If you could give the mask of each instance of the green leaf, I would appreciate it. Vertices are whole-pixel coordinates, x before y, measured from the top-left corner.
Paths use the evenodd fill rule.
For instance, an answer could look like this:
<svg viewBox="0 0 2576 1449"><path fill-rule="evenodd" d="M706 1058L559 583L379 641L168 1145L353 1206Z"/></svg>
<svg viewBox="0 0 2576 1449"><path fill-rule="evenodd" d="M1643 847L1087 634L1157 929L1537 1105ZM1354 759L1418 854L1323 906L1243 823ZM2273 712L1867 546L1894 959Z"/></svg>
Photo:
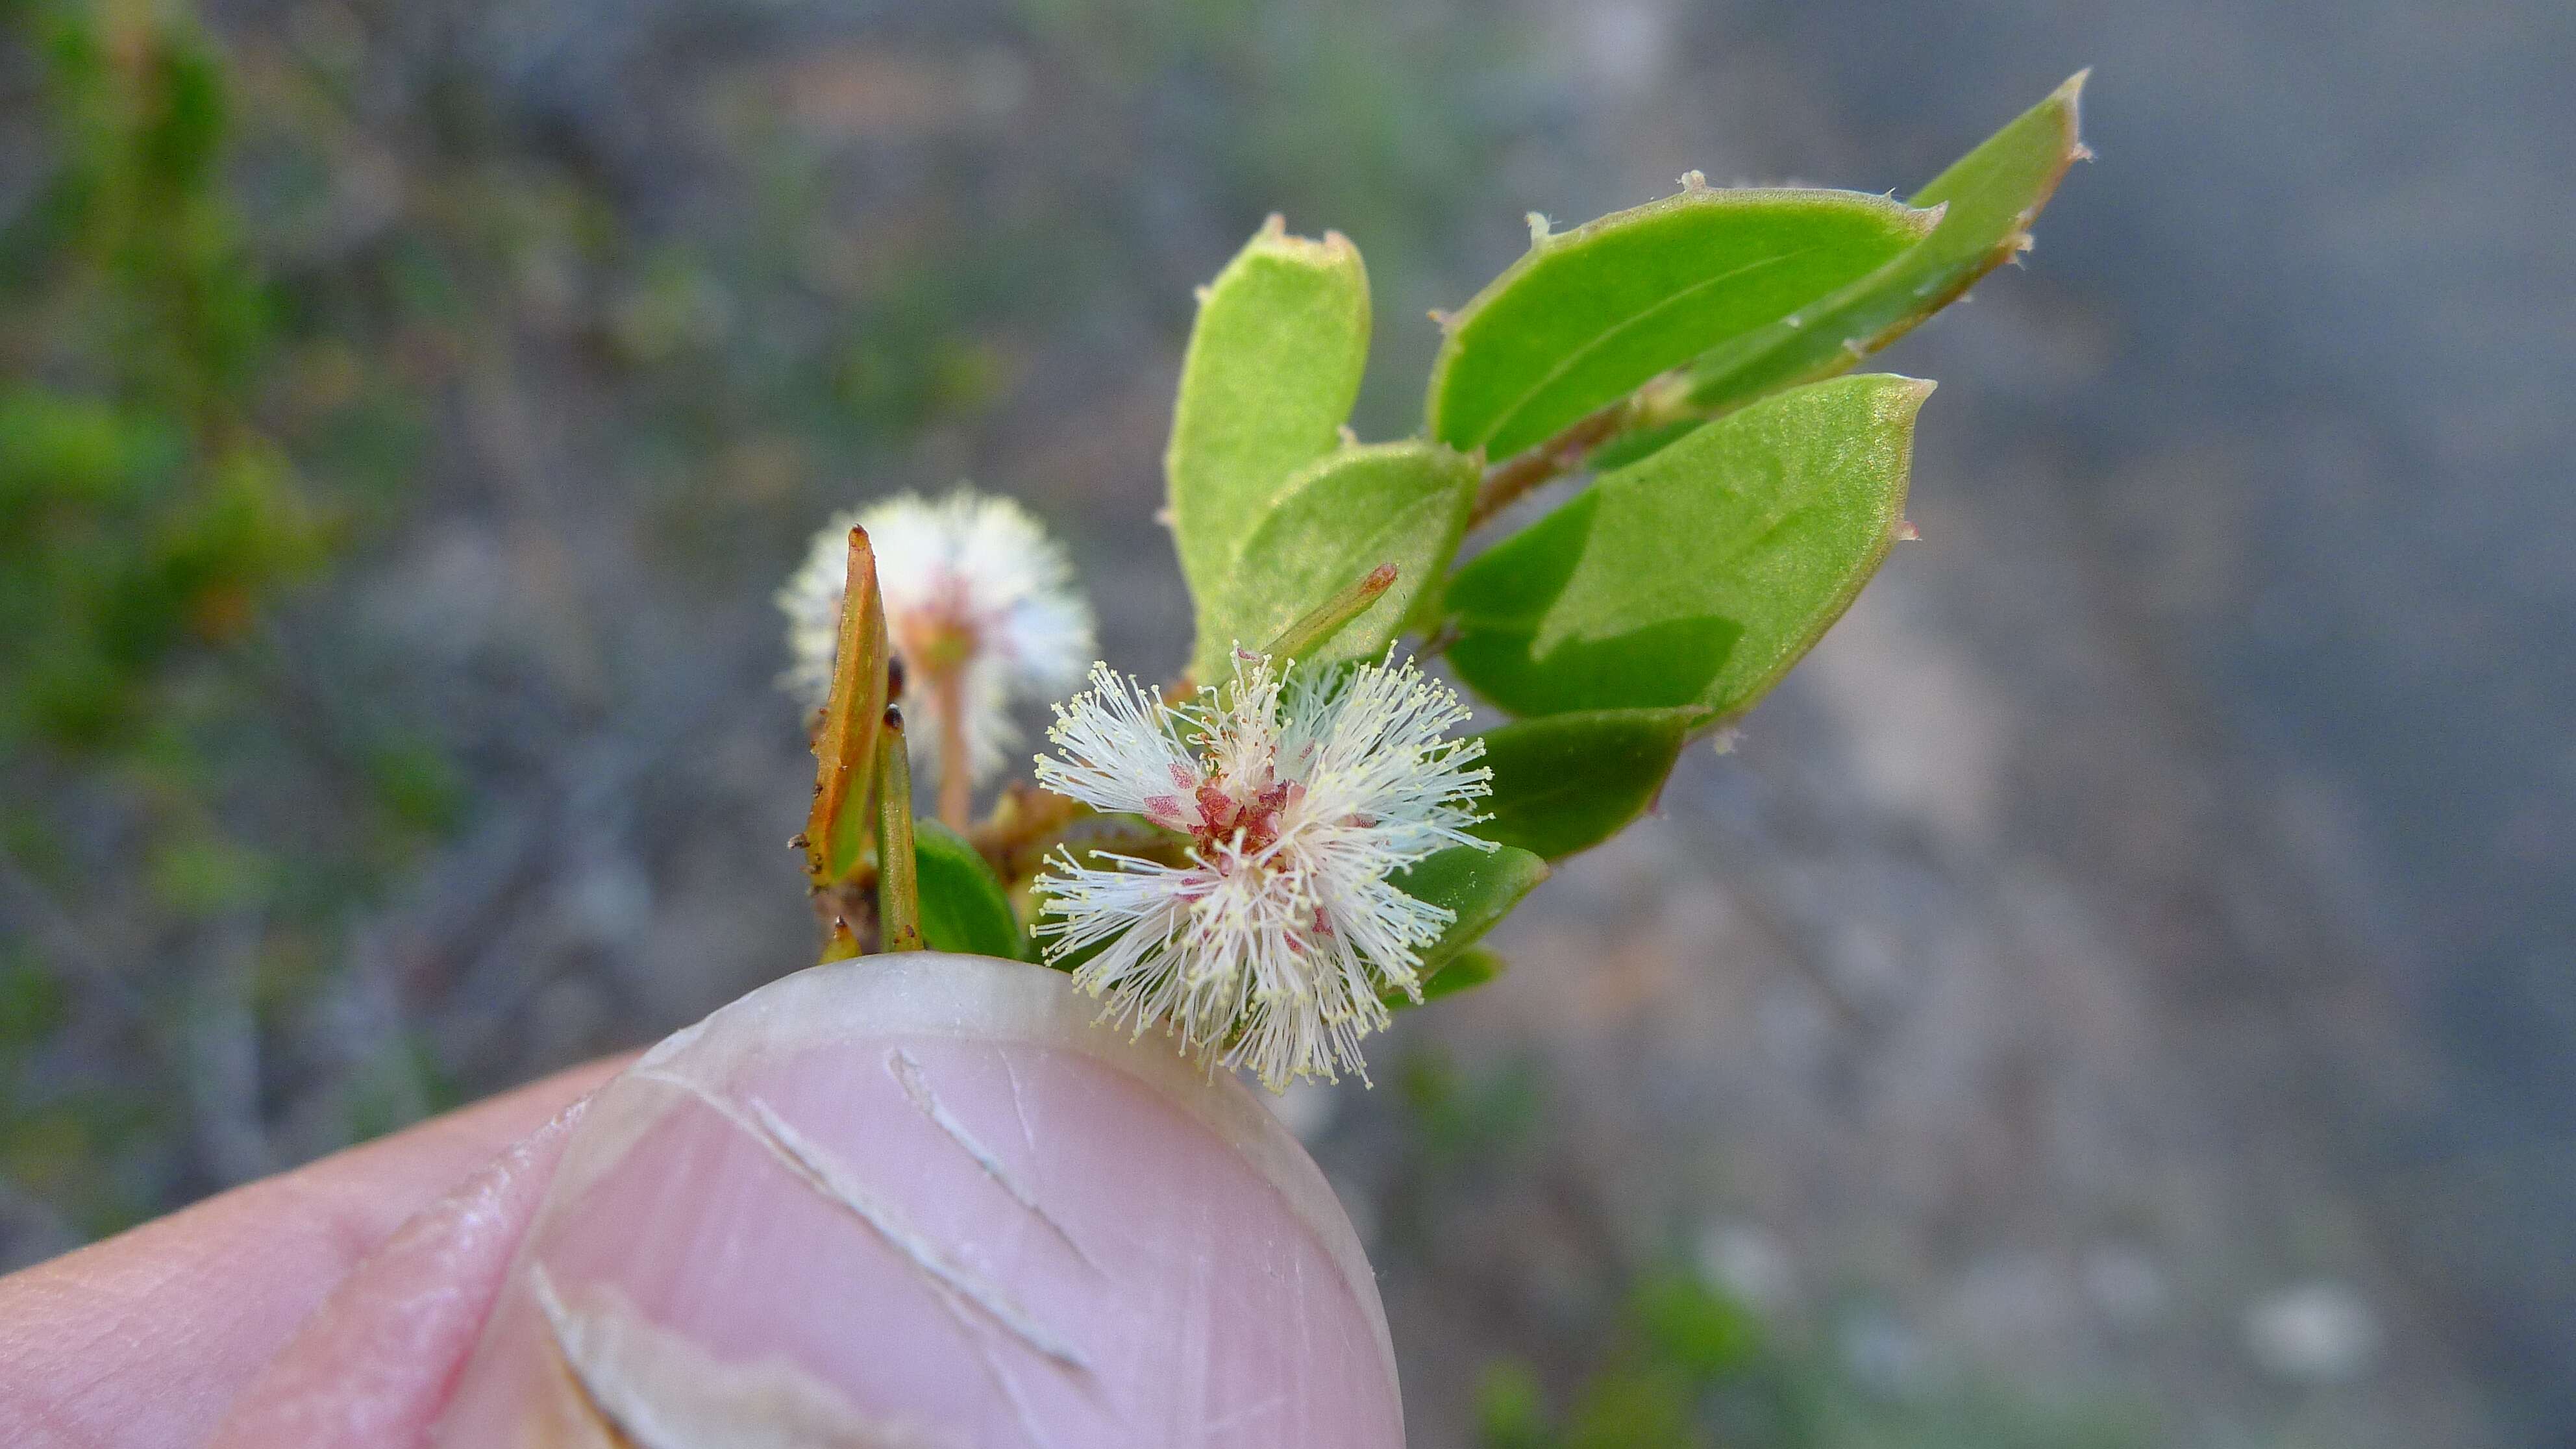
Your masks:
<svg viewBox="0 0 2576 1449"><path fill-rule="evenodd" d="M1296 470L1334 450L1359 388L1370 332L1369 288L1360 256L1347 240L1329 231L1320 242L1288 235L1275 215L1204 291L1184 362L1166 464L1171 523L1182 567L1199 607L1204 635L1209 603L1220 594L1247 537L1282 495Z"/></svg>
<svg viewBox="0 0 2576 1449"><path fill-rule="evenodd" d="M1708 188L1694 179L1680 194L1601 218L1566 233L1536 237L1530 250L1452 318L1431 379L1428 408L1431 435L1465 452L1483 447L1494 458L1508 457L1721 343L1777 320L1881 267L1926 237L1936 218L1881 196L1830 190Z"/></svg>
<svg viewBox="0 0 2576 1449"><path fill-rule="evenodd" d="M1009 959L1029 959L1029 950L1003 888L980 853L963 836L935 820L925 818L914 821L914 854L917 865L921 932L931 949Z"/></svg>
<svg viewBox="0 0 2576 1449"><path fill-rule="evenodd" d="M1471 946L1455 954L1442 964L1424 971L1419 982L1424 1003L1486 984L1502 975L1509 968L1499 956L1480 946ZM1381 1001L1391 1009L1402 1010L1417 1004L1402 989L1392 988L1381 994Z"/></svg>
<svg viewBox="0 0 2576 1449"><path fill-rule="evenodd" d="M1911 198L1916 207L1944 207L1939 224L1922 243L1839 292L1715 350L1691 366L1680 389L1684 407L1718 412L1796 384L1845 371L1965 293L1978 279L2030 246L2029 229L2073 160L2088 154L2079 139L2080 94L2088 72L2082 72L1956 163Z"/></svg>
<svg viewBox="0 0 2576 1449"><path fill-rule="evenodd" d="M1480 946L1471 946L1462 950L1433 971L1423 983L1423 995L1426 1002L1486 984L1500 977L1508 969L1507 964L1493 952Z"/></svg>
<svg viewBox="0 0 2576 1449"><path fill-rule="evenodd" d="M1904 377L1873 375L1819 382L1760 402L1705 425L1641 462L1601 476L1587 491L1458 570L1445 598L1459 630L1448 657L1468 686L1515 715L1690 705L1719 718L1738 714L1768 690L1842 612L1882 560L1903 517L1914 417L1932 384Z"/></svg>
<svg viewBox="0 0 2576 1449"><path fill-rule="evenodd" d="M1484 803L1491 817L1477 827L1477 834L1555 861L1604 841L1651 806L1693 730L1710 718L1701 708L1590 710L1516 722L1484 733L1484 762L1493 772L1491 792Z"/></svg>
<svg viewBox="0 0 2576 1449"><path fill-rule="evenodd" d="M1426 976L1464 951L1502 919L1520 899L1551 873L1545 862L1530 852L1506 846L1489 851L1473 846L1455 846L1437 852L1392 877L1392 884L1417 898L1453 911L1454 920L1440 939L1422 953L1420 969Z"/></svg>
<svg viewBox="0 0 2576 1449"><path fill-rule="evenodd" d="M1341 449L1301 470L1250 535L1241 556L1257 565L1237 570L1207 599L1193 669L1202 683L1225 677L1229 649L1236 643L1258 650L1314 608L1382 564L1396 564L1397 578L1385 594L1308 656L1315 663L1374 657L1394 638L1416 599L1444 573L1463 532L1480 473L1470 459L1433 443L1407 442Z"/></svg>

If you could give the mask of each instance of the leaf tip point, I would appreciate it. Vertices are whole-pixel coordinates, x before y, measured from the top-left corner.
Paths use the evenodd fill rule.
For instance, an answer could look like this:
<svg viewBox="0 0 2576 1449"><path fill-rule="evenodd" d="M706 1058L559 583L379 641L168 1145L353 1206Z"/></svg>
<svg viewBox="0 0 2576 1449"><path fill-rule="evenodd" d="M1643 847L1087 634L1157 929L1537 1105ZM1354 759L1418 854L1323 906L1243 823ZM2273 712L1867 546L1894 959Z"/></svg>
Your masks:
<svg viewBox="0 0 2576 1449"><path fill-rule="evenodd" d="M2093 68L2088 66L2078 71L2059 86L2043 104L2063 110L2068 143L2075 152L2082 152L2083 148L2078 136L2081 128L2082 97Z"/></svg>
<svg viewBox="0 0 2576 1449"><path fill-rule="evenodd" d="M1530 243L1533 249L1543 246L1551 239L1551 224L1548 217L1542 212L1531 210L1524 215L1530 233Z"/></svg>

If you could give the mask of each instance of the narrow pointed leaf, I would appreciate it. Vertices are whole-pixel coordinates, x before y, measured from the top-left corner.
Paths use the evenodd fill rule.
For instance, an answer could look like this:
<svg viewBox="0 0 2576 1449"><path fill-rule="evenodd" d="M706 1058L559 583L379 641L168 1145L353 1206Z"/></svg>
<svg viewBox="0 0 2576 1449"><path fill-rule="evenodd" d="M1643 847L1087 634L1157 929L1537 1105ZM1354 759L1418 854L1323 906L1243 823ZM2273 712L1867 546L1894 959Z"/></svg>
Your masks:
<svg viewBox="0 0 2576 1449"><path fill-rule="evenodd" d="M878 740L879 758L876 786L877 895L881 952L904 952L925 949L908 753L900 718L890 712Z"/></svg>
<svg viewBox="0 0 2576 1449"><path fill-rule="evenodd" d="M1490 818L1477 827L1478 834L1555 861L1604 841L1650 808L1692 732L1709 718L1701 708L1577 711L1520 721L1484 733L1484 762L1493 772L1490 795L1483 802Z"/></svg>
<svg viewBox="0 0 2576 1449"><path fill-rule="evenodd" d="M1458 570L1444 600L1459 630L1447 656L1463 681L1499 707L1522 716L1613 709L1693 707L1717 719L1738 714L1765 693L1844 610L1884 557L1902 520L1914 418L1931 384L1903 377L1872 375L1816 383L1767 399L1703 426L1658 453L1600 478L1576 498Z"/></svg>
<svg viewBox="0 0 2576 1449"><path fill-rule="evenodd" d="M914 822L921 933L932 950L1026 960L1029 952L1005 891L980 853L961 835L935 820L924 819Z"/></svg>
<svg viewBox="0 0 2576 1449"><path fill-rule="evenodd" d="M1294 660L1312 657L1320 647L1383 598L1400 576L1393 562L1375 566L1359 580L1328 597L1272 638L1261 652L1273 657Z"/></svg>
<svg viewBox="0 0 2576 1449"><path fill-rule="evenodd" d="M1452 910L1455 918L1443 936L1422 954L1421 969L1426 973L1452 959L1479 939L1551 872L1545 862L1530 852L1506 846L1490 851L1459 845L1435 853L1391 878L1394 885L1419 899Z"/></svg>
<svg viewBox="0 0 2576 1449"><path fill-rule="evenodd" d="M1962 295L1980 278L2030 246L2030 228L2073 161L2086 154L2079 137L2080 95L2087 73L2078 74L1928 184L1911 201L1915 207L1943 207L1940 223L1925 240L1865 278L1770 325L1715 350L1691 366L1678 389L1684 407L1701 412L1722 411L1774 391L1847 370Z"/></svg>
<svg viewBox="0 0 2576 1449"><path fill-rule="evenodd" d="M1199 681L1224 678L1228 651L1237 643L1257 650L1312 610L1383 564L1394 564L1397 578L1375 602L1309 653L1310 662L1336 662L1375 656L1395 637L1418 595L1444 574L1462 535L1479 474L1470 459L1435 444L1408 442L1342 449L1302 470L1248 538L1241 567L1217 589L1206 610L1193 667Z"/></svg>
<svg viewBox="0 0 2576 1449"><path fill-rule="evenodd" d="M1693 183L1680 193L1543 238L1452 318L1431 381L1428 410L1431 435L1465 452L1481 447L1497 460L1520 451L1709 349L1773 322L1876 270L1923 239L1935 218L1882 196L1818 189L1716 189Z"/></svg>
<svg viewBox="0 0 2576 1449"><path fill-rule="evenodd" d="M1335 449L1359 388L1371 328L1367 279L1357 250L1335 232L1318 241L1288 235L1275 216L1204 290L1183 367L1166 464L1170 517L1179 556L1205 628L1208 603L1221 592L1246 539L1282 494L1296 471Z"/></svg>
<svg viewBox="0 0 2576 1449"><path fill-rule="evenodd" d="M863 529L850 530L847 575L833 675L822 721L811 746L818 762L816 790L802 840L811 884L819 890L844 878L859 859L870 829L869 803L887 700L889 649L872 548Z"/></svg>

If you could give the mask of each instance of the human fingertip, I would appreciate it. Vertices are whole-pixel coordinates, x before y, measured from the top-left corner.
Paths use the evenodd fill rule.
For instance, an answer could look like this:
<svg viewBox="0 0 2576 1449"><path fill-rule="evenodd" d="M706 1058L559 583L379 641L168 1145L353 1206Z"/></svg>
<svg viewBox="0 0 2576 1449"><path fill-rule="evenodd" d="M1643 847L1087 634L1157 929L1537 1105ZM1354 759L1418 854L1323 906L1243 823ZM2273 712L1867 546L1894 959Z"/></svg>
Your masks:
<svg viewBox="0 0 2576 1449"><path fill-rule="evenodd" d="M1159 1040L1100 1028L1062 975L1022 963L914 952L820 967L765 987L659 1046L601 1092L572 1136L434 1437L441 1446L531 1443L959 1445L1401 1445L1401 1408L1382 1309L1357 1239L1313 1163L1266 1109L1229 1077L1210 1078Z"/></svg>

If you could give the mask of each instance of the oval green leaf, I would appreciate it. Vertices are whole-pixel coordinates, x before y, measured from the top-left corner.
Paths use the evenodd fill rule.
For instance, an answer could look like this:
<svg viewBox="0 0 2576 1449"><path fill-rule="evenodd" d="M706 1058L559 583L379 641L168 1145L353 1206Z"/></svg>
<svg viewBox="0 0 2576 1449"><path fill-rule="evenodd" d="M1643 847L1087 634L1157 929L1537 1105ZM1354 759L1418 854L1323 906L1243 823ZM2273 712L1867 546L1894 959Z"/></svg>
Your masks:
<svg viewBox="0 0 2576 1449"><path fill-rule="evenodd" d="M1165 465L1171 524L1180 561L1202 615L1231 572L1242 545L1300 468L1334 450L1359 389L1371 329L1368 281L1357 249L1335 232L1318 241L1288 235L1275 215L1203 292L1184 362Z"/></svg>
<svg viewBox="0 0 2576 1449"><path fill-rule="evenodd" d="M1205 607L1192 669L1201 682L1226 678L1228 652L1236 644L1257 650L1312 610L1383 564L1395 564L1397 576L1387 592L1308 655L1308 662L1333 663L1376 656L1395 637L1418 597L1444 574L1462 535L1480 474L1470 459L1435 444L1413 441L1343 449L1302 469L1248 537L1241 556L1253 565L1232 571Z"/></svg>
<svg viewBox="0 0 2576 1449"><path fill-rule="evenodd" d="M1520 452L1664 372L1870 274L1926 237L1935 217L1878 195L1814 189L1715 189L1694 183L1680 193L1540 240L1452 319L1431 379L1428 412L1431 435L1465 452L1482 447L1494 459Z"/></svg>
<svg viewBox="0 0 2576 1449"><path fill-rule="evenodd" d="M1463 681L1499 707L1518 715L1690 705L1717 719L1739 714L1769 689L1843 611L1881 562L1903 518L1914 418L1932 384L1897 376L1869 375L1817 383L1769 398L1712 422L1640 462L1602 476L1584 493L1458 570L1444 599L1459 631L1448 656Z"/></svg>
<svg viewBox="0 0 2576 1449"><path fill-rule="evenodd" d="M1493 952L1480 946L1470 946L1451 957L1444 963L1425 972L1419 982L1424 1003L1486 984L1505 973L1508 964ZM1391 989L1381 995L1381 1001L1391 1009L1402 1010L1417 1004L1401 989Z"/></svg>
<svg viewBox="0 0 2576 1449"><path fill-rule="evenodd" d="M1456 846L1436 852L1390 878L1393 884L1414 897L1453 911L1453 921L1440 939L1423 951L1419 969L1426 976L1474 944L1551 871L1545 862L1530 852L1507 846L1487 850L1472 846Z"/></svg>
<svg viewBox="0 0 2576 1449"><path fill-rule="evenodd" d="M1030 959L1029 948L1002 886L976 848L957 832L932 819L914 821L914 855L917 863L920 929L930 949L1011 959Z"/></svg>
<svg viewBox="0 0 2576 1449"><path fill-rule="evenodd" d="M1701 708L1599 710L1552 715L1512 723L1482 734L1485 764L1493 771L1490 793L1483 803L1489 816L1476 833L1554 861L1601 843L1650 808L1693 731L1709 718Z"/></svg>

